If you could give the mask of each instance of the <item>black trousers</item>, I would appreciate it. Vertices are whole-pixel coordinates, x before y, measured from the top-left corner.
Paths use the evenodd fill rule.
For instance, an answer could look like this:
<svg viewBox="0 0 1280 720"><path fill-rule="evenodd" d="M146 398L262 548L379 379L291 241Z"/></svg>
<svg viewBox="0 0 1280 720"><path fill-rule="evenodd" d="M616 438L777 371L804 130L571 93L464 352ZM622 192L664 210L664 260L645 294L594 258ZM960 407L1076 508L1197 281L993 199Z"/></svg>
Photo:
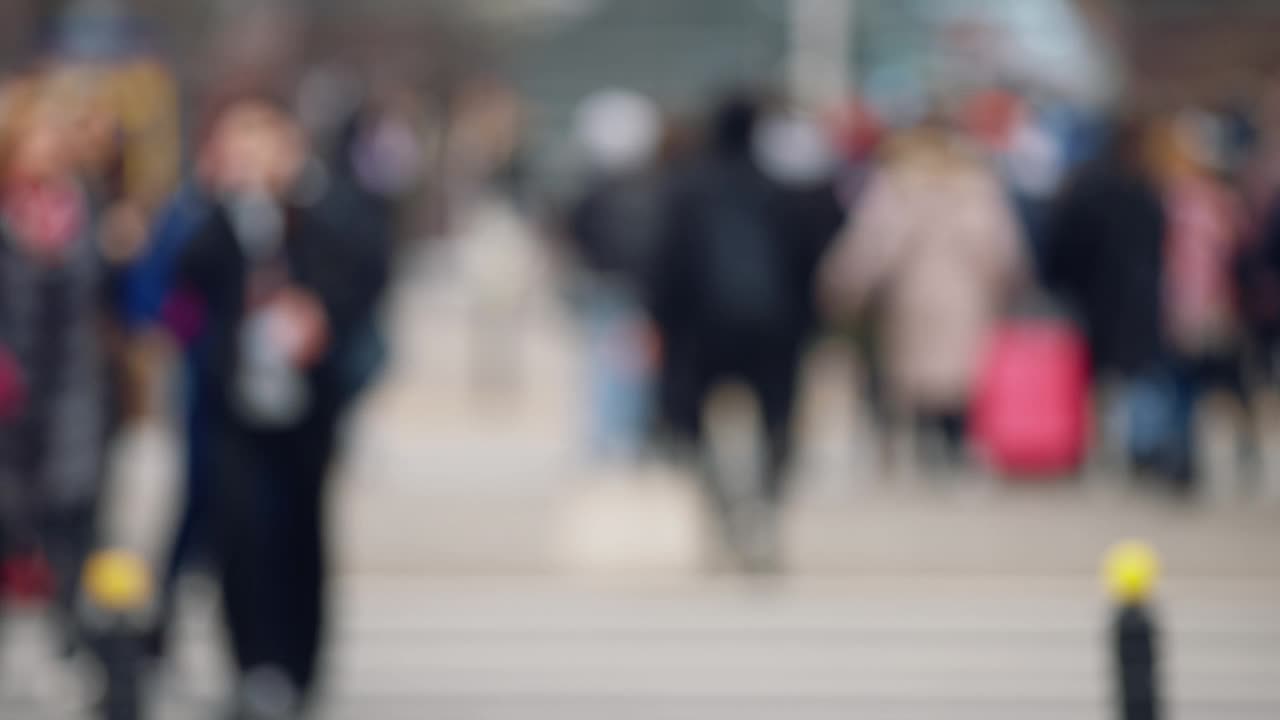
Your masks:
<svg viewBox="0 0 1280 720"><path fill-rule="evenodd" d="M1209 392L1217 390L1226 392L1239 401L1247 416L1252 418L1253 408L1243 357L1239 352L1226 352L1193 356L1189 355L1175 356L1168 360L1172 382L1172 427L1164 456L1159 463L1176 490L1188 492L1193 491L1200 474L1200 454L1196 434L1196 422L1199 401ZM1247 432L1240 450L1249 454L1256 454L1257 439ZM1245 427L1252 427L1254 423L1248 422Z"/></svg>
<svg viewBox="0 0 1280 720"><path fill-rule="evenodd" d="M326 479L334 451L336 413L315 413L293 429L263 432L230 421L221 423L215 457L215 557L220 573L225 621L235 662L242 675L259 668L269 667L283 672L305 698L317 677L317 662L324 632L327 579L324 520Z"/></svg>
<svg viewBox="0 0 1280 720"><path fill-rule="evenodd" d="M667 402L675 430L701 450L706 434L703 409L711 395L722 382L742 382L756 398L763 417L766 448L766 462L761 490L766 500L775 503L781 501L785 492L785 468L790 459L793 445L792 420L801 361L801 341L788 334L725 334L705 333L694 339L688 338L674 346L669 371L673 373ZM712 492L718 492L723 479L714 476L709 479ZM708 472L715 476L716 470L708 468Z"/></svg>

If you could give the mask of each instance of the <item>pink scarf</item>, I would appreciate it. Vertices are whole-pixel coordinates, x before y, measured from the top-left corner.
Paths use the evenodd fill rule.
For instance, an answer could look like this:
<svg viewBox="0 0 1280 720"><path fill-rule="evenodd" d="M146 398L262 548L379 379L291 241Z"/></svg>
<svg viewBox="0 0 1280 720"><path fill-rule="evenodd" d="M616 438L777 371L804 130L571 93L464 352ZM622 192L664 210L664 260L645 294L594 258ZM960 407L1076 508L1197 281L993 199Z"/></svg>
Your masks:
<svg viewBox="0 0 1280 720"><path fill-rule="evenodd" d="M64 258L85 227L86 215L82 194L74 182L67 181L57 182L15 184L9 187L0 204L0 213L15 236L15 241L29 253L42 259L56 261Z"/></svg>

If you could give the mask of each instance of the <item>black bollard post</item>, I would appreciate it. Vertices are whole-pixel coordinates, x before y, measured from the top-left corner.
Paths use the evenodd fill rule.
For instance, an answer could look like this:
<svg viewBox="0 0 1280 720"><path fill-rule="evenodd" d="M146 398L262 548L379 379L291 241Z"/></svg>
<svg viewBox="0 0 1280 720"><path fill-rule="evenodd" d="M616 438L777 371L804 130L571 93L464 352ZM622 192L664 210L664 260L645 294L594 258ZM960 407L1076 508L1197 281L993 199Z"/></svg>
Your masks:
<svg viewBox="0 0 1280 720"><path fill-rule="evenodd" d="M104 670L105 690L101 710L102 720L142 720L144 714L142 685L144 670L143 654L141 650L141 635L126 623L117 621L98 640L98 654Z"/></svg>
<svg viewBox="0 0 1280 720"><path fill-rule="evenodd" d="M1159 720L1163 717L1159 677L1160 663L1159 633L1149 601L1157 579L1159 563L1154 552L1144 544L1132 542L1118 545L1108 553L1105 564L1106 581L1117 607L1112 625L1110 648L1114 665L1117 708L1117 720Z"/></svg>
<svg viewBox="0 0 1280 720"><path fill-rule="evenodd" d="M1113 629L1114 650L1116 662L1117 684L1120 694L1120 711L1118 720L1159 720L1162 716L1159 700L1158 669L1158 639L1153 616L1144 604L1121 606L1117 613Z"/></svg>

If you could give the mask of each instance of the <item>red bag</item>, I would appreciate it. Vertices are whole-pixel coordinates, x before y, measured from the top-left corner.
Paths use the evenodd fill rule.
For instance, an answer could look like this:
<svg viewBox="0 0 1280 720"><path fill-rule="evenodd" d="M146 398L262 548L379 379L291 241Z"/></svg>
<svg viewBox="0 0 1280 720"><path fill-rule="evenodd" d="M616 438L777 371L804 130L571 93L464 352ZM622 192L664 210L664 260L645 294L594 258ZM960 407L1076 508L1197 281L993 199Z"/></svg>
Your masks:
<svg viewBox="0 0 1280 720"><path fill-rule="evenodd" d="M26 400L26 391L21 370L12 354L0 345L0 423L13 419L21 412Z"/></svg>
<svg viewBox="0 0 1280 720"><path fill-rule="evenodd" d="M973 441L978 453L991 468L1004 475L1023 478L1043 478L1069 474L1079 469L1087 454L1091 413L1088 348L1084 339L1072 323L1059 318L1021 318L1007 322L994 336L978 385L973 408Z"/></svg>

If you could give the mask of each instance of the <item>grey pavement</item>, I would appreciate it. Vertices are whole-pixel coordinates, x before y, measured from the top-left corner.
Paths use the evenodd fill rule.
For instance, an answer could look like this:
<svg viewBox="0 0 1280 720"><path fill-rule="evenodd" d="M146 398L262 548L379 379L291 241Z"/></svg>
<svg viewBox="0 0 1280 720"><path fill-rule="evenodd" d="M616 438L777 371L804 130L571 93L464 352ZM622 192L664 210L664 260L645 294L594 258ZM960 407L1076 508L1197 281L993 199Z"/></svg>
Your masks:
<svg viewBox="0 0 1280 720"><path fill-rule="evenodd" d="M1109 669L1104 640L1108 611L1088 576L860 576L794 578L767 583L736 579L602 581L545 577L406 578L350 575L341 585L327 700L320 718L694 718L1044 718L1105 718L1109 716ZM1167 630L1165 674L1174 717L1186 720L1263 720L1280 711L1280 582L1245 579L1171 579L1159 610ZM225 687L209 604L198 596L184 628L184 651L159 693L161 718L212 718ZM26 687L5 696L5 717L58 720L71 715L40 714L56 704L58 689ZM42 654L34 644L22 650L31 658ZM28 677L42 670L28 665Z"/></svg>

